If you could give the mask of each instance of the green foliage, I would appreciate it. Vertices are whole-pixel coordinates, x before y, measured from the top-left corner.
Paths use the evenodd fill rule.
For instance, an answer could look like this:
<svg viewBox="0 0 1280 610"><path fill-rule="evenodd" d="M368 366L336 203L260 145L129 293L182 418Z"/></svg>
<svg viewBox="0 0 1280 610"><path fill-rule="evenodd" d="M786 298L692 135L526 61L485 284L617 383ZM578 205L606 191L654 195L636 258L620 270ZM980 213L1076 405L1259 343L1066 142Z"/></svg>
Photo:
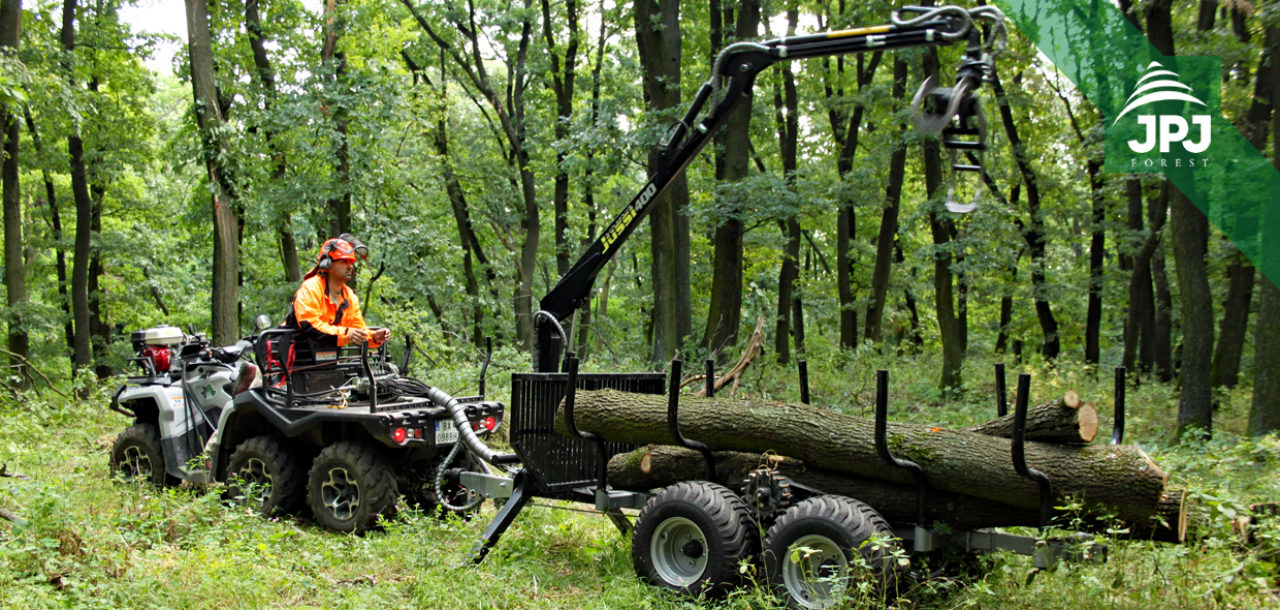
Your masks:
<svg viewBox="0 0 1280 610"><path fill-rule="evenodd" d="M158 488L109 481L107 463L111 439L130 422L105 408L113 386L101 386L83 403L33 396L0 399L0 460L8 474L20 473L30 478L0 478L0 506L20 521L0 520L0 602L9 607L149 606L362 607L601 607L688 608L709 604L726 608L760 608L778 605L752 565L743 565L751 584L720 601L687 601L646 585L634 577L627 540L605 518L576 511L586 506L556 502L528 507L482 566L465 566L466 554L494 514L491 504L473 521L440 521L402 506L399 518L362 537L329 533L299 516L268 520L222 503L219 489ZM1252 514L1249 506L1280 494L1280 438L1245 439L1232 430L1211 441L1170 442L1174 391L1169 386L1146 384L1130 389L1128 440L1143 445L1172 476L1172 485L1189 487L1195 512L1191 541L1182 546L1102 537L1092 541L1109 547L1105 564L1063 563L1051 570L1036 570L1029 559L1001 551L982 555L894 553L905 565L895 606L907 608L1006 607L1048 608L1179 607L1205 603L1217 607L1269 606L1279 585L1274 574L1280 538L1277 522L1259 515L1250 543L1233 531L1230 520ZM896 420L961 427L995 415L990 382L969 383L958 403L937 398L931 357L885 358L869 350L853 358L811 359L815 403L869 415L874 368L892 367L890 414ZM1010 369L1034 373L1033 401L1073 388L1107 415L1110 385L1073 367L1032 367ZM480 360L474 352L449 353L428 342L432 362L415 365L415 373L444 388L473 387ZM796 400L791 370L757 361L748 371L741 391L771 399ZM506 347L495 354L489 382L490 396L508 401L507 371L528 370L523 354ZM1245 407L1228 401L1223 418L1234 423ZM850 607L877 607L873 601L854 598ZM637 363L611 362L607 370L623 370Z"/></svg>

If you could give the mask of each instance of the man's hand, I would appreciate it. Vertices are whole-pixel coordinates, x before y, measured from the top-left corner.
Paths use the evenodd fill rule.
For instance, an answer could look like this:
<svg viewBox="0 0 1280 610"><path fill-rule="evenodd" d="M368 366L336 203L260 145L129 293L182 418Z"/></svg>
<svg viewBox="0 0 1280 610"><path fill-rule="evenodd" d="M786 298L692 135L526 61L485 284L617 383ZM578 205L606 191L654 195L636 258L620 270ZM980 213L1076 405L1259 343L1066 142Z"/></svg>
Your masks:
<svg viewBox="0 0 1280 610"><path fill-rule="evenodd" d="M348 343L355 345L361 345L370 339L379 344L385 343L389 337L389 329L383 328L374 328L366 329L353 327L348 330Z"/></svg>
<svg viewBox="0 0 1280 610"><path fill-rule="evenodd" d="M361 345L365 343L368 338L368 333L366 329L354 327L349 328L347 333L348 343L355 345Z"/></svg>

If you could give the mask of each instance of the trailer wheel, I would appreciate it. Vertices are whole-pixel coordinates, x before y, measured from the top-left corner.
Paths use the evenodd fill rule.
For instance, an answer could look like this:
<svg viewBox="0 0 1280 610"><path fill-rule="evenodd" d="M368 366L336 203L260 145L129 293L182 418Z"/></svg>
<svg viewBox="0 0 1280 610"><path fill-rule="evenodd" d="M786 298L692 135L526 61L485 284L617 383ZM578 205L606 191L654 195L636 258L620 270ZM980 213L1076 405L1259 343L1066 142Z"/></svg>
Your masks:
<svg viewBox="0 0 1280 610"><path fill-rule="evenodd" d="M240 444L231 457L227 469L227 490L224 494L224 498L253 508L265 516L294 509L302 498L303 472L299 469L295 457L281 441L274 437L265 435L251 438Z"/></svg>
<svg viewBox="0 0 1280 610"><path fill-rule="evenodd" d="M156 427L151 424L136 424L121 432L114 441L110 457L111 475L129 482L146 482L159 486L175 483L175 478L167 476L163 455L160 436Z"/></svg>
<svg viewBox="0 0 1280 610"><path fill-rule="evenodd" d="M363 532L376 525L378 515L392 515L398 493L394 477L388 463L372 448L359 442L343 441L327 447L316 457L308 476L308 503L317 522L329 530L349 532Z"/></svg>
<svg viewBox="0 0 1280 610"><path fill-rule="evenodd" d="M758 546L758 535L747 507L732 491L718 484L698 481L680 483L660 490L650 498L638 516L632 538L633 565L639 576L654 585L690 595L718 594L739 580L738 562L752 557Z"/></svg>
<svg viewBox="0 0 1280 610"><path fill-rule="evenodd" d="M793 608L827 608L841 604L850 595L871 596L875 599L891 599L896 588L897 566L893 553L892 528L874 509L859 501L845 497L828 495L811 498L795 505L783 513L768 531L763 542L763 558L765 573L777 595Z"/></svg>

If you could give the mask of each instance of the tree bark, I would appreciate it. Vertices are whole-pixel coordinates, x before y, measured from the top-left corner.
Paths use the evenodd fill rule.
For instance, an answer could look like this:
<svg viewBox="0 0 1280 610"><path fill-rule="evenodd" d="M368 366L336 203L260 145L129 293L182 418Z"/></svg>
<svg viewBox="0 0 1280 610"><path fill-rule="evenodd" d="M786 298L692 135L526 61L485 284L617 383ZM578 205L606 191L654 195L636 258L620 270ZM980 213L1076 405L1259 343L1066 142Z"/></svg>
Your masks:
<svg viewBox="0 0 1280 610"><path fill-rule="evenodd" d="M719 354L728 346L736 343L741 319L742 289L743 236L745 229L739 214L743 211L743 202L722 202L721 208L725 210L724 217L716 228L713 240L713 273L708 314L703 342L709 353ZM749 156L749 126L751 115L751 103L749 97L730 113L724 129L724 182L737 181L747 176ZM756 37L760 19L760 6L758 0L748 0L739 4L735 39L746 40Z"/></svg>
<svg viewBox="0 0 1280 610"><path fill-rule="evenodd" d="M906 124L899 122L898 133L893 150L890 154L888 182L886 186L885 199L876 244L876 255L871 288L871 300L866 313L864 337L874 343L880 343L883 314L887 295L893 252L893 246L898 230L898 220L907 153ZM894 56L892 95L899 108L905 98L908 63Z"/></svg>
<svg viewBox="0 0 1280 610"><path fill-rule="evenodd" d="M778 362L784 364L790 361L790 338L792 326L791 316L796 296L796 286L799 276L799 255L802 233L796 209L778 224L786 240L782 260L779 267L777 303L775 321L775 353ZM789 191L794 193L795 173L798 167L797 152L798 147L799 113L795 78L790 63L783 63L780 72L780 80L775 82L775 117L784 179ZM798 10L793 5L787 9L787 37L795 34Z"/></svg>
<svg viewBox="0 0 1280 610"><path fill-rule="evenodd" d="M1237 381L1240 357L1244 345L1256 268L1237 250L1228 269L1228 290L1223 309L1213 361L1211 382L1213 386L1234 387ZM1272 112L1271 92L1280 81L1277 74L1280 65L1280 31L1275 27L1267 27L1265 35L1263 53L1257 67L1254 84L1254 97L1240 127L1247 140L1261 152L1265 149ZM1233 5L1232 11L1233 21L1239 13ZM1244 43L1249 41L1246 27Z"/></svg>
<svg viewBox="0 0 1280 610"><path fill-rule="evenodd" d="M346 88L345 77L347 65L345 53L337 49L338 41L346 29L346 17L339 17L339 11L345 8L339 6L340 0L326 0L323 44L321 51L321 61L333 91L325 102L336 135L334 144L335 170L338 195L329 199L327 205L330 210L330 237L351 232L352 190L350 175L350 151L348 135L351 120L350 111L345 102L337 99L337 93Z"/></svg>
<svg viewBox="0 0 1280 610"><path fill-rule="evenodd" d="M689 305L687 286L682 296L681 281L688 282L688 224L684 212L688 204L687 178L682 174L653 205L649 218L653 306L650 313L654 329L651 356L653 362L667 362L675 355L689 329ZM647 107L658 114L673 111L681 104L680 67L682 53L679 2L675 0L637 0L635 4L636 38L643 74L643 89ZM650 174L655 173L661 161L661 153L656 146L648 152L648 169Z"/></svg>
<svg viewBox="0 0 1280 610"><path fill-rule="evenodd" d="M1091 442L1096 436L1099 421L1097 411L1093 405L1081 402L1075 391L1068 391L1061 397L1027 409L1024 432L1024 439L1053 443L1084 444ZM1014 413L1009 414L966 429L971 432L1012 439L1014 431Z"/></svg>
<svg viewBox="0 0 1280 610"><path fill-rule="evenodd" d="M934 269L933 280L935 309L943 353L942 368L938 387L945 393L951 393L962 387L962 370L964 354L959 324L956 314L954 292L954 278L951 268L953 259L948 245L955 234L954 223L944 210L941 199L942 165L939 141L931 138L923 141L922 148L926 193L929 203L929 223L934 249L932 256ZM924 52L924 74L926 78L938 75L938 63L936 49L929 49Z"/></svg>
<svg viewBox="0 0 1280 610"><path fill-rule="evenodd" d="M68 138L68 150L72 190L76 212L72 280L72 294L74 330L73 368L78 369L89 367L92 363L88 283L91 248L91 226L92 204L85 165L83 144L78 128L74 128ZM76 0L64 0L60 40L65 56L62 66L72 87L75 86L73 67L75 44L75 18L77 7Z"/></svg>
<svg viewBox="0 0 1280 610"><path fill-rule="evenodd" d="M554 21L549 0L540 0L543 19L543 30L551 63L551 88L556 100L556 118L553 130L557 141L565 141L568 137L572 116L578 44L578 6L576 0L565 0L565 21L569 31L562 58L558 51L553 28ZM564 147L558 147L556 154L556 167L553 196L555 219L554 227L557 268L560 277L569 271L571 261L570 245L568 239L568 215L569 177L564 165L566 155Z"/></svg>
<svg viewBox="0 0 1280 610"><path fill-rule="evenodd" d="M259 10L259 0L245 0L245 28L249 41L255 68L255 74L263 91L263 107L269 114L272 110L276 100L275 75L266 52L265 39L261 25ZM291 225L290 213L286 210L278 222L276 229L285 281L291 284L301 281L301 272L296 240ZM279 144L277 130L268 121L263 127L265 137L272 155L271 177L273 184L283 180L286 169L286 153Z"/></svg>
<svg viewBox="0 0 1280 610"><path fill-rule="evenodd" d="M8 328L8 348L14 355L10 357L10 364L21 376L29 351L29 338L26 326L26 309L28 298L25 280L25 266L23 258L23 220L19 176L19 147L20 129L19 116L16 103L0 109L0 126L4 127L3 146L4 156L0 180L3 184L4 254L6 294L9 311ZM18 48L22 13L21 0L2 0L0 4L0 52L16 57Z"/></svg>
<svg viewBox="0 0 1280 610"><path fill-rule="evenodd" d="M1032 277L1035 308L1044 338L1041 349L1042 357L1051 361L1057 358L1060 351L1060 342L1057 322L1045 293L1047 289L1045 266L1046 240L1038 180L1016 126L1006 93L997 75L992 85L1004 129L1014 154L1015 160L1027 193L1030 223L1023 235L1029 247L1032 261Z"/></svg>
<svg viewBox="0 0 1280 610"><path fill-rule="evenodd" d="M74 317L68 287L66 252L63 246L63 228L53 179L48 169L42 169L41 173L45 188L45 194L50 213L49 218L55 258L55 267L60 305L64 316L64 338L67 348L66 355L74 355L75 349ZM29 106L24 106L24 117L32 140L32 144L37 156L43 155L43 146L40 134ZM75 368L73 362L72 373Z"/></svg>
<svg viewBox="0 0 1280 610"><path fill-rule="evenodd" d="M510 75L507 100L500 96L490 81L485 62L481 58L480 29L476 24L473 4L464 9L446 2L446 11L452 20L450 24L465 37L468 47L460 50L440 36L427 19L418 12L411 0L401 0L420 27L466 76L468 80L493 110L508 149L506 157L511 167L517 174L523 207L521 225L524 238L520 246L513 299L517 335L526 351L533 349L533 282L540 236L540 220L535 177L529 158L524 125L524 93L528 85L526 69L527 55L532 33L532 24L528 18L532 0L525 0L524 10L519 13L521 31L515 64L509 67Z"/></svg>
<svg viewBox="0 0 1280 610"><path fill-rule="evenodd" d="M1280 289L1266 277L1260 283L1259 310L1255 320L1254 386L1248 423L1248 433L1257 437L1280 429Z"/></svg>
<svg viewBox="0 0 1280 610"><path fill-rule="evenodd" d="M212 297L212 342L218 345L230 344L239 339L238 298L239 253L238 248L239 223L236 212L234 192L231 188L225 165L226 145L219 132L224 121L217 99L207 4L207 0L186 0L186 9L192 82L195 111L209 182L212 189L212 204L214 235Z"/></svg>
<svg viewBox="0 0 1280 610"><path fill-rule="evenodd" d="M681 400L678 422L685 437L705 443L713 450L778 453L802 460L816 469L908 485L914 480L903 470L885 468L875 452L872 421L800 404L777 405L761 401L714 398ZM921 425L888 424L889 445L894 455L917 462L924 469L931 487L1024 508L1039 508L1038 485L1017 475L1010 458L1011 442L1006 439ZM1112 445L1069 446L1030 442L1025 444L1026 464L1048 475L1059 498L1079 496L1089 511L1111 510L1124 519L1145 519L1155 511L1168 477L1143 451L1134 446ZM670 444L666 397L604 390L578 392L575 404L575 420L579 428L609 440L640 444ZM564 433L562 416L556 426Z"/></svg>
<svg viewBox="0 0 1280 610"><path fill-rule="evenodd" d="M1138 178L1129 178L1126 182L1126 191L1128 202L1128 229L1134 237L1135 253L1130 257L1128 295L1128 305L1123 335L1123 347L1122 364L1129 370L1139 372L1135 367L1139 352L1139 341L1150 334L1143 332L1154 318L1154 298L1152 290L1151 257L1154 252L1154 234L1143 238L1138 237L1143 232L1145 208L1143 204L1142 184Z"/></svg>
<svg viewBox="0 0 1280 610"><path fill-rule="evenodd" d="M1260 436L1280 429L1280 286L1280 278L1269 278L1264 276L1260 282L1259 310L1255 320L1254 386L1249 416L1248 431L1251 435ZM1271 126L1273 143L1280 142L1280 112L1273 112ZM1272 105L1280 103L1280 77L1273 81L1270 97ZM1274 41L1280 33L1280 26L1270 26L1267 33L1268 40ZM1273 150L1273 165L1280 170L1280 149ZM1264 213L1277 214L1274 206ZM1280 69L1273 61L1272 69Z"/></svg>
<svg viewBox="0 0 1280 610"><path fill-rule="evenodd" d="M747 475L757 469L767 467L796 483L826 493L856 498L866 503L891 522L915 522L918 518L916 490L914 486L890 483L811 468L800 460L782 455L719 451L712 454L716 464L716 482L736 490L743 488ZM704 456L699 452L667 445L648 445L631 452L617 455L610 459L608 466L610 483L617 488L645 491L668 486L683 481L702 479L706 477ZM927 525L945 524L954 530L1019 525L1034 526L1039 524L1039 509L1019 508L993 501L930 489L928 496ZM1186 489L1165 490L1161 496L1152 517L1130 522L1128 534L1117 533L1110 519L1088 519L1080 522L1080 529L1103 532L1123 538L1179 543L1185 540L1187 522ZM1065 514L1055 510L1053 516Z"/></svg>

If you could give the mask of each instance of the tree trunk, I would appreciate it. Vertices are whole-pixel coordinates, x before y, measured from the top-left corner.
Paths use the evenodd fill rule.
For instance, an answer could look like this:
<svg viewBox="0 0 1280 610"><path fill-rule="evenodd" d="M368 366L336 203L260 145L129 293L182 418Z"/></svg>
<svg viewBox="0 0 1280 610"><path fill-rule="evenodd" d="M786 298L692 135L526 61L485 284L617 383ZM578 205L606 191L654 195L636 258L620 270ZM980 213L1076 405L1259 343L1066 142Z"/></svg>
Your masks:
<svg viewBox="0 0 1280 610"><path fill-rule="evenodd" d="M679 423L684 436L707 444L713 450L772 452L797 458L818 469L901 484L910 484L913 479L905 470L886 468L875 453L872 421L800 404L777 405L761 401L692 398L681 401ZM1011 445L1008 439L920 425L889 424L890 449L896 456L914 461L924 469L931 487L1024 508L1039 507L1038 485L1016 474L1010 457ZM1059 498L1078 495L1089 511L1111 510L1124 519L1143 519L1154 513L1168 477L1140 448L1121 445L1068 446L1031 442L1025 443L1026 464L1048 475ZM598 434L607 440L641 444L670 444L666 397L604 390L577 392L574 420L581 430Z"/></svg>
<svg viewBox="0 0 1280 610"><path fill-rule="evenodd" d="M568 137L572 116L578 43L578 9L576 0L565 0L565 21L568 28L568 38L562 58L559 54L553 31L553 19L549 0L541 0L543 30L551 63L551 87L556 100L556 116L554 131L556 141L565 141ZM556 153L556 169L554 181L555 243L558 275L562 276L569 271L571 261L570 245L568 239L568 197L569 177L564 165L566 155L564 147L559 147Z"/></svg>
<svg viewBox="0 0 1280 610"><path fill-rule="evenodd" d="M109 346L111 335L111 328L104 315L104 307L105 295L101 283L104 272L100 248L92 248L90 256L88 286L90 319L89 323L95 374L99 381L109 378L115 371L109 364ZM91 185L91 217L90 230L92 235L102 235L101 222L105 196L105 185L98 183ZM96 82L92 81L89 88L93 91L97 91Z"/></svg>
<svg viewBox="0 0 1280 610"><path fill-rule="evenodd" d="M793 308L799 274L799 255L802 233L798 218L798 211L792 211L785 220L779 220L779 226L786 240L782 260L779 268L774 349L778 362L784 364L790 361L790 338L792 326L791 313ZM795 78L790 63L783 63L780 72L780 81L775 82L775 117L784 179L789 191L794 192L795 173L798 165L797 157L799 122L799 113ZM787 9L787 36L794 36L799 11L793 6Z"/></svg>
<svg viewBox="0 0 1280 610"><path fill-rule="evenodd" d="M532 27L529 17L532 0L525 0L524 11L518 12L521 19L521 32L515 65L509 67L508 99L502 99L490 81L485 62L481 60L480 28L475 23L474 6L470 5L465 9L446 2L446 13L454 20L450 25L465 37L468 47L461 49L442 38L416 8L411 0L401 0L424 32L434 41L441 51L449 56L489 105L497 119L508 148L507 158L512 170L517 172L523 207L523 217L520 224L525 237L520 247L516 275L517 284L513 299L517 335L526 351L531 350L533 341L533 302L532 289L540 231L540 225L535 176L530 161L525 139L523 95L527 86L526 63Z"/></svg>
<svg viewBox="0 0 1280 610"><path fill-rule="evenodd" d="M743 202L725 202L720 206L727 212L715 230L713 242L713 274L704 343L709 353L719 354L728 346L736 343L741 317L743 240L744 226L738 215L742 210ZM729 183L747 177L749 156L749 124L751 116L751 103L749 98L732 111L726 122L724 134L725 155L723 180ZM747 40L756 37L760 19L760 6L758 0L748 0L739 4L736 32L736 40Z"/></svg>
<svg viewBox="0 0 1280 610"><path fill-rule="evenodd" d="M261 27L259 9L259 0L245 0L245 29L248 36L255 66L255 72L263 91L263 107L269 113L275 105L276 95L274 71L266 54L265 38ZM293 284L301 280L301 272L296 240L292 230L289 211L285 211L276 228L285 282ZM284 179L286 168L286 154L278 142L278 134L269 121L263 127L265 137L272 154L272 167L271 176L273 184Z"/></svg>
<svg viewBox="0 0 1280 610"><path fill-rule="evenodd" d="M1172 194L1171 240L1174 248L1181 304L1183 344L1181 354L1180 379L1181 391L1176 428L1179 435L1194 426L1208 433L1212 431L1213 402L1210 376L1213 346L1213 317L1211 292L1208 280L1205 259L1207 254L1208 220L1189 199L1175 188Z"/></svg>
<svg viewBox="0 0 1280 610"><path fill-rule="evenodd" d="M1148 250L1147 243L1154 244L1154 234L1143 239L1136 238L1143 230L1145 209L1143 205L1142 183L1138 178L1128 178L1126 182L1126 191L1128 202L1128 229L1133 236L1135 252L1129 259L1129 268L1128 305L1123 334L1123 347L1122 364L1129 370L1137 372L1135 365L1137 361L1139 348L1139 339L1144 337L1143 330L1150 326L1149 322L1154 319L1154 307L1151 272L1151 256L1154 251L1154 245Z"/></svg>
<svg viewBox="0 0 1280 610"><path fill-rule="evenodd" d="M8 329L8 349L12 354L10 364L21 377L29 351L29 338L25 322L28 297L25 281L25 266L23 258L23 221L19 177L19 149L20 127L17 104L0 107L0 124L4 129L3 142L4 158L0 174L3 185L4 253L6 295L9 310ZM21 0L2 0L0 4L0 52L16 58L22 13Z"/></svg>
<svg viewBox="0 0 1280 610"><path fill-rule="evenodd" d="M1244 345L1255 273L1255 267L1236 250L1228 270L1228 291L1219 328L1219 336L1212 364L1212 382L1214 386L1234 387L1237 381L1240 356ZM1264 49L1256 71L1253 100L1240 129L1251 144L1261 152L1265 149L1272 113L1271 93L1280 82L1280 31L1275 27L1267 27L1265 35ZM1233 6L1232 10L1233 24L1240 12ZM1244 43L1249 39L1247 27L1244 31Z"/></svg>
<svg viewBox="0 0 1280 610"><path fill-rule="evenodd" d="M1088 288L1088 300L1086 322L1085 353L1084 357L1085 363L1096 366L1099 362L1100 350L1100 337L1102 321L1102 298L1104 282L1106 201L1103 189L1103 180L1101 172L1102 159L1091 156L1087 163L1087 172L1089 177L1092 209L1090 228L1091 235L1089 260L1090 282Z"/></svg>
<svg viewBox="0 0 1280 610"><path fill-rule="evenodd" d="M918 520L917 493L914 486L889 483L811 468L798 459L773 454L765 455L720 450L712 455L716 464L716 481L733 489L743 488L747 475L757 469L767 467L796 483L827 493L855 498L867 503L888 520L895 522L914 522ZM679 482L705 478L705 458L698 452L673 446L650 445L615 456L608 463L610 483L620 489L649 490L668 486ZM931 489L928 495L927 525L942 523L954 530L1021 525L1034 526L1039 524L1039 509L1018 508L997 502ZM1176 489L1163 492L1151 518L1127 522L1128 534L1116 532L1111 519L1087 519L1078 523L1079 528L1128 539L1180 543L1185 540L1187 525L1186 489ZM1053 516L1075 516L1055 510Z"/></svg>
<svg viewBox="0 0 1280 610"><path fill-rule="evenodd" d="M1259 310L1255 320L1254 386L1248 424L1248 434L1259 436L1280 430L1280 292L1275 283L1264 277L1260 283Z"/></svg>
<svg viewBox="0 0 1280 610"><path fill-rule="evenodd" d="M857 314L853 289L854 261L851 248L856 236L856 217L852 202L842 197L837 202L838 211L837 226L837 282L840 328L840 346L853 348L857 345ZM844 58L836 57L836 78L830 78L829 67L824 75L824 91L829 103L828 118L834 137L840 144L837 160L837 171L842 180L850 180L866 108L863 102L859 101L854 104L852 111L847 113L842 110L839 98L846 96L842 86L844 71ZM874 52L868 59L861 54L856 56L855 79L860 93L869 85L882 58L881 52ZM831 80L836 80L837 85L833 86Z"/></svg>
<svg viewBox="0 0 1280 610"><path fill-rule="evenodd" d="M827 493L855 498L868 504L888 520L898 522L914 522L917 518L917 497L915 487L815 469L796 458L719 450L713 454L716 464L717 482L734 489L741 489L747 475L758 468L769 466L796 483ZM702 453L672 446L651 445L614 456L608 463L610 484L620 489L649 490L664 487L683 481L706 479L705 462ZM971 529L996 526L1037 525L1039 521L1038 510L1015 507L997 502L958 494L931 490L928 497L928 518L930 524L941 522L954 529Z"/></svg>
<svg viewBox="0 0 1280 610"><path fill-rule="evenodd" d="M1014 154L1015 160L1027 192L1030 221L1029 228L1023 233L1029 247L1032 261L1032 277L1035 308L1044 338L1041 350L1042 357L1050 361L1056 359L1060 351L1060 342L1058 334L1058 324L1046 297L1047 285L1045 270L1046 241L1038 181L1019 133L1004 89L997 75L992 84L1003 126Z"/></svg>
<svg viewBox="0 0 1280 610"><path fill-rule="evenodd" d="M338 13L346 7L339 7L339 0L325 0L325 17L323 45L321 51L321 59L333 92L325 102L331 117L333 128L336 134L334 150L337 197L330 198L327 204L330 210L330 237L351 231L352 187L350 175L350 150L348 140L348 133L351 120L350 111L346 103L338 99L339 92L346 93L345 75L347 64L345 54L336 47L346 27L346 16L339 18Z"/></svg>
<svg viewBox="0 0 1280 610"><path fill-rule="evenodd" d="M212 204L214 235L212 293L211 339L214 344L223 345L235 342L239 337L238 300L239 252L238 247L239 222L236 213L234 193L230 187L225 164L227 146L220 132L224 119L217 101L216 85L214 81L213 58L206 0L186 0L186 10L192 83L196 117L201 139L201 146L212 191Z"/></svg>
<svg viewBox="0 0 1280 610"><path fill-rule="evenodd" d="M685 277L687 281L688 249L688 227L683 212L689 202L686 178L682 174L653 205L649 218L653 304L650 317L654 328L651 356L652 362L667 362L676 355L688 327L681 328L682 316L688 317L688 302L683 300L680 293L681 241L680 234L683 229ZM678 0L639 0L635 3L636 37L643 74L643 89L647 107L658 113L673 111L681 104L680 67L682 51ZM655 173L661 161L660 152L656 147L648 152L648 172Z"/></svg>
<svg viewBox="0 0 1280 610"><path fill-rule="evenodd" d="M907 152L906 123L899 123L897 139L890 155L888 180L876 245L876 255L871 288L871 300L866 313L864 337L874 343L879 343L881 339L881 328L893 256L893 246L898 230L898 220ZM905 98L908 63L894 56L892 95L899 107Z"/></svg>
<svg viewBox="0 0 1280 610"><path fill-rule="evenodd" d="M1280 429L1280 289L1277 285L1280 278L1269 278L1264 276L1260 282L1259 309L1255 322L1254 385L1248 427L1249 435L1261 436ZM1273 112L1271 121L1272 143L1280 142L1280 112ZM1280 103L1280 77L1273 81L1270 97L1272 105ZM1268 27L1268 41L1275 41L1280 33L1280 26ZM1273 165L1280 170L1280 149L1273 150ZM1264 212L1268 214L1278 214L1273 206ZM1272 69L1280 69L1273 61Z"/></svg>
<svg viewBox="0 0 1280 610"><path fill-rule="evenodd" d="M92 204L85 165L83 142L76 127L67 138L72 190L76 211L72 281L72 296L75 334L74 341L73 366L77 369L88 367L92 364L88 283L91 248L91 226ZM60 39L65 56L63 66L70 84L75 87L73 67L75 44L75 14L77 9L76 0L64 0Z"/></svg>
<svg viewBox="0 0 1280 610"><path fill-rule="evenodd" d="M52 176L47 169L42 169L41 173L45 188L45 193L50 214L51 238L55 252L55 266L60 305L64 316L64 338L67 348L66 355L73 355L75 351L75 339L71 299L68 293L68 283L66 253L63 245L63 232L61 216L56 196L56 191ZM44 151L41 137L29 106L24 106L24 117L37 156L42 156ZM73 362L72 373L75 368Z"/></svg>
<svg viewBox="0 0 1280 610"><path fill-rule="evenodd" d="M1233 260L1227 271L1228 290L1223 306L1223 311L1218 334L1218 339L1213 356L1211 375L1211 386L1216 387L1234 388L1238 380L1240 357L1243 350L1255 278L1255 269L1239 251L1235 251L1232 255Z"/></svg>

